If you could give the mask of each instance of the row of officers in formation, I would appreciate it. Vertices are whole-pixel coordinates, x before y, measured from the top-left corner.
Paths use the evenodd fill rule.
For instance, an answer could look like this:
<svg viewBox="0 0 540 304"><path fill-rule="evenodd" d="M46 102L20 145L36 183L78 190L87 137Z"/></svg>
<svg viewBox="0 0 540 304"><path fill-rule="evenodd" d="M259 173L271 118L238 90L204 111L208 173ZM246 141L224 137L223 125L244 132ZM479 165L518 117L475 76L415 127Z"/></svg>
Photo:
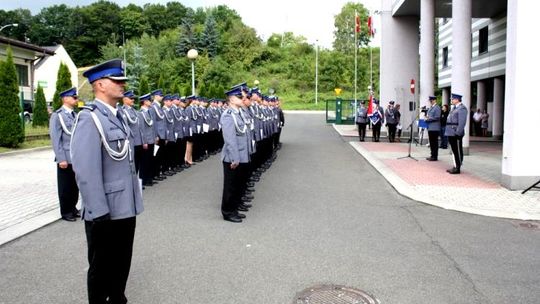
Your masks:
<svg viewBox="0 0 540 304"><path fill-rule="evenodd" d="M461 166L463 162L463 151L462 140L464 136L466 121L467 123L468 110L462 102L462 94L451 93L451 111L446 104L441 108L437 103L437 98L434 96L428 96L429 107L422 108L423 119L419 119L419 128L427 129L431 156L426 159L429 161L438 161L438 148L446 149L447 144L450 144L453 156L454 166L446 171L451 174L460 174ZM400 120L401 116L399 104L395 105L395 101L390 101L387 109L380 108L378 100L374 100L373 109L372 113L368 114L368 110L365 105L365 101L362 101L356 112L356 122L358 129L360 142L365 140L366 126L371 123L372 127L373 141L378 142L380 138L380 131L383 124L387 126L389 142L396 142L396 129L398 134L398 142L401 135L401 128ZM439 146L439 136L441 141Z"/></svg>
<svg viewBox="0 0 540 304"><path fill-rule="evenodd" d="M280 135L285 122L278 98L265 96L256 88L248 88L245 82L226 91L227 100L207 99L197 96L180 97L176 94L164 95L160 89L139 97L140 110L133 108L137 97L130 91L125 92L126 79L121 60L114 59L95 66L83 73L91 85L95 96L94 102L75 113L74 109L77 103L77 93L75 87L59 94L64 105L50 116L50 134L57 165L58 190L62 219L73 222L80 216L85 222L89 266L87 280L89 303L128 303L124 293L130 268L136 220L136 216L143 211L142 189L165 179L221 151L224 177L221 211L224 220L240 224L251 205L255 184L276 158L276 151L281 148ZM83 199L81 213L76 209L79 193Z"/></svg>

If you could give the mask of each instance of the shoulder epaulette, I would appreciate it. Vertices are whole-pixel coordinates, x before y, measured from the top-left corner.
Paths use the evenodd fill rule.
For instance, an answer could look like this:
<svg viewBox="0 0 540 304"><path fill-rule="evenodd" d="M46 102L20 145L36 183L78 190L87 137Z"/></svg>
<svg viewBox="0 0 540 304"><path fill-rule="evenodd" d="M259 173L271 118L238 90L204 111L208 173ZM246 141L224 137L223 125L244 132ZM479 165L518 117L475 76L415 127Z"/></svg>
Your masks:
<svg viewBox="0 0 540 304"><path fill-rule="evenodd" d="M88 104L90 105L86 105L79 108L82 110L87 110L94 111L97 107L97 105L95 104Z"/></svg>
<svg viewBox="0 0 540 304"><path fill-rule="evenodd" d="M61 107L54 112L58 113L61 113L62 111L62 107Z"/></svg>

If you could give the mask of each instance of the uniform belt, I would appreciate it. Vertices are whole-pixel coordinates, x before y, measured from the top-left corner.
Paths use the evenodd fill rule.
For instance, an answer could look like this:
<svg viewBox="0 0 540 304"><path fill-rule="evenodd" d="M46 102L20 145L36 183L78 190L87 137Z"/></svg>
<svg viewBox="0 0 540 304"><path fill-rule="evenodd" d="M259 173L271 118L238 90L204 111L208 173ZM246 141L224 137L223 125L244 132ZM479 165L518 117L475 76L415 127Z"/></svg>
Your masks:
<svg viewBox="0 0 540 304"><path fill-rule="evenodd" d="M447 123L447 125L458 125L458 123Z"/></svg>

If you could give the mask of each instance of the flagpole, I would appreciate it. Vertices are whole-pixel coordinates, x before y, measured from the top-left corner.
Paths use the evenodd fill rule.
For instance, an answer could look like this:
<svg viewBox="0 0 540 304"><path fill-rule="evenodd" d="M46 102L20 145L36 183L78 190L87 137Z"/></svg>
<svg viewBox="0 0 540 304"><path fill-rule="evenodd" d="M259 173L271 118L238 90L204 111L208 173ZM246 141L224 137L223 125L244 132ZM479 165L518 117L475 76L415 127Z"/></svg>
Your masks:
<svg viewBox="0 0 540 304"><path fill-rule="evenodd" d="M358 32L358 28L359 24L358 19L358 14L356 10L355 11L355 31L354 29L355 35L354 49L355 51L355 57L354 78L354 111L353 115L356 115L357 107L357 62L358 44L357 40Z"/></svg>
<svg viewBox="0 0 540 304"><path fill-rule="evenodd" d="M316 41L316 48L315 52L316 56L315 73L315 103L317 106L318 102L318 38Z"/></svg>

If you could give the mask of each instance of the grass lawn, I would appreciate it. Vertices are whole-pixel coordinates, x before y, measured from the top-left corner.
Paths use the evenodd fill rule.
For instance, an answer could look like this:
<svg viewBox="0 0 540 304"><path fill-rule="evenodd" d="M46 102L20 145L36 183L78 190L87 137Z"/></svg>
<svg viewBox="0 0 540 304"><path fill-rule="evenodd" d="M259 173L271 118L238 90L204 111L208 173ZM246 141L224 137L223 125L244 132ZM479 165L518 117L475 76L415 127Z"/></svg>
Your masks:
<svg viewBox="0 0 540 304"><path fill-rule="evenodd" d="M25 127L25 134L26 136L45 135L49 133L49 131L48 127L34 127L30 124L26 124Z"/></svg>
<svg viewBox="0 0 540 304"><path fill-rule="evenodd" d="M23 142L19 147L15 148L10 148L0 147L0 153L2 153L14 151L18 151L26 149L36 148L39 147L49 146L52 144L51 143L50 139L38 139L40 140L35 140L27 141Z"/></svg>

